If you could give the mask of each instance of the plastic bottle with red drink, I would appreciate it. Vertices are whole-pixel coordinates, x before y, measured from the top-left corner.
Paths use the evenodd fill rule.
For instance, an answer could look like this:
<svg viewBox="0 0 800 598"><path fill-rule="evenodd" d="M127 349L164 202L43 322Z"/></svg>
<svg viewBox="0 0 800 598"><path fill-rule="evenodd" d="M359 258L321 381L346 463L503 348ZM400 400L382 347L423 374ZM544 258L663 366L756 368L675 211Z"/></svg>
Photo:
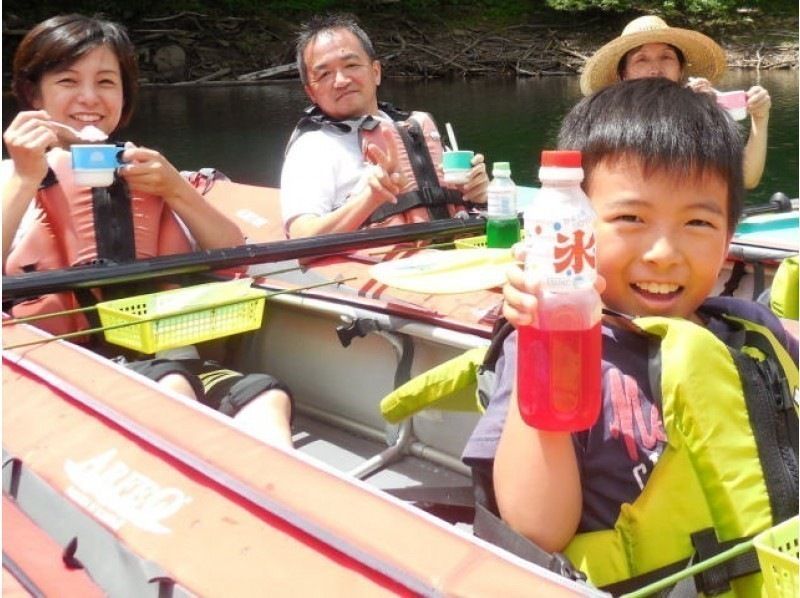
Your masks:
<svg viewBox="0 0 800 598"><path fill-rule="evenodd" d="M528 273L537 277L541 284L535 324L518 328L518 373L517 388L519 409L524 421L537 429L553 431L574 431L590 428L595 422L600 412L601 328L601 300L594 287L596 275L594 223L595 213L581 186L583 175L580 151L543 151L539 173L541 188L524 215L527 254L525 268Z"/></svg>

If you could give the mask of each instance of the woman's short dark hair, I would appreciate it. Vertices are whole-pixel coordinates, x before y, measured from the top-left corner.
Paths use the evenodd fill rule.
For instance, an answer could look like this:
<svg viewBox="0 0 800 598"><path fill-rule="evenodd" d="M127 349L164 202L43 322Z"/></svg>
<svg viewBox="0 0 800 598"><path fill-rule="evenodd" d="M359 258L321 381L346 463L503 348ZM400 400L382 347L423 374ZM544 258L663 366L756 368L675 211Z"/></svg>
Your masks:
<svg viewBox="0 0 800 598"><path fill-rule="evenodd" d="M76 14L69 14L50 18L33 27L25 36L17 48L13 62L12 90L23 110L31 109L40 92L39 86L43 75L49 72L66 68L94 49L102 45L108 46L118 59L123 87L123 104L119 126L127 124L132 115L138 90L138 66L134 48L124 27L112 22Z"/></svg>
<svg viewBox="0 0 800 598"><path fill-rule="evenodd" d="M705 93L697 93L665 78L641 78L617 83L581 100L563 120L558 142L559 148L580 150L587 181L596 165L605 160L629 157L638 158L645 174L664 170L679 179L690 179L712 173L721 177L728 185L729 232L733 233L742 211L744 194L742 166L743 156L743 140L737 125L716 103L714 97Z"/></svg>
<svg viewBox="0 0 800 598"><path fill-rule="evenodd" d="M307 70L304 55L306 47L323 32L342 29L351 32L359 41L363 49L371 61L377 60L377 56L370 38L360 26L354 16L344 13L315 16L301 26L296 41L296 63L301 81L304 85L308 83Z"/></svg>

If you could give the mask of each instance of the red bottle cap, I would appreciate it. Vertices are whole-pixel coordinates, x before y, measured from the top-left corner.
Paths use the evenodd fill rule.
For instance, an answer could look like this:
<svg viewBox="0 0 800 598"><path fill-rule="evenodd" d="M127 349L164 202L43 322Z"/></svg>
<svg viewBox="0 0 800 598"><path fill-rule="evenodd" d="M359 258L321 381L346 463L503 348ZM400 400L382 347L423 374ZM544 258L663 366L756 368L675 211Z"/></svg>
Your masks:
<svg viewBox="0 0 800 598"><path fill-rule="evenodd" d="M574 150L564 150L552 151L544 150L541 154L541 167L581 168L581 152Z"/></svg>

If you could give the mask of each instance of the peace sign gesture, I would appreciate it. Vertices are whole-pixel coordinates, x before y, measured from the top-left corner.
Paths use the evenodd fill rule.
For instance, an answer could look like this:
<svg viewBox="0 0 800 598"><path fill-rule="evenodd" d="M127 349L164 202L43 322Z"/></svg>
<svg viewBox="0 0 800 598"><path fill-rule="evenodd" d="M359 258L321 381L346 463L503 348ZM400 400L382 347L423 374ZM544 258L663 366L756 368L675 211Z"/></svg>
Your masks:
<svg viewBox="0 0 800 598"><path fill-rule="evenodd" d="M367 176L367 185L370 191L370 200L376 207L385 202L396 203L398 195L406 184L405 178L398 170L398 161L396 145L390 131L382 128L381 133L385 150L375 143L367 143L364 149L364 155L372 165Z"/></svg>

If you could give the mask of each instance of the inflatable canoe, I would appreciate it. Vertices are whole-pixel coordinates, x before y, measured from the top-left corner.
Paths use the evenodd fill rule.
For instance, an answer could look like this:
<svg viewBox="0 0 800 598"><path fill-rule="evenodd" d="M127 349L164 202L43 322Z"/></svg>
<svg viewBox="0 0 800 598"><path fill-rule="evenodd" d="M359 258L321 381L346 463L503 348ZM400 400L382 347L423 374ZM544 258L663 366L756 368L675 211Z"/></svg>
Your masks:
<svg viewBox="0 0 800 598"><path fill-rule="evenodd" d="M344 248L329 244L322 258L283 237L276 190L219 182L208 195L243 227L252 246L229 252L211 252L197 260L164 259L117 274L89 266L67 283L62 272L4 281L4 300L38 284L40 290L167 274L203 273L211 267L247 263L256 286L269 292L262 325L255 331L201 344L200 351L242 371L272 373L287 382L295 394L294 452L268 446L233 428L225 416L171 394L119 365L68 341L27 344L49 336L29 323L3 327L4 576L27 588L76 587L73 594L245 596L250 595L413 595L516 596L601 595L585 584L569 581L475 538L471 533L470 474L458 457L478 417L470 381L398 419L381 410L381 401L398 386L488 342L502 297L497 287L458 295L397 290L372 278L373 265L418 254L413 243L387 244L360 239L385 233L365 231ZM774 254L763 261L767 275L779 256ZM436 240L443 228L427 232Z"/></svg>

